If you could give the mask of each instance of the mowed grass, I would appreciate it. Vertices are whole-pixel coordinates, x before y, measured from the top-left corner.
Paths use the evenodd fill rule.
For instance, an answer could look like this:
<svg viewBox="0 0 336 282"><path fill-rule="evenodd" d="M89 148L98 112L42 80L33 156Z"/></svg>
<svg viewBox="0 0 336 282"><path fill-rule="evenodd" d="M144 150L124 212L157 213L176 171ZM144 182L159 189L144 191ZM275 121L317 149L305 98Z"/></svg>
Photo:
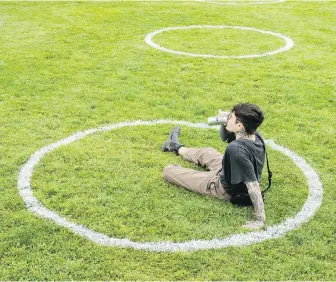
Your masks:
<svg viewBox="0 0 336 282"><path fill-rule="evenodd" d="M133 2L1 2L0 7L0 92L1 119L0 238L0 280L313 280L335 280L335 188L335 89L336 83L335 32L336 2L293 2L259 5L220 5L198 2ZM229 109L237 102L257 103L264 110L266 118L260 129L265 137L287 147L304 158L317 171L323 184L324 194L322 206L312 220L281 238L245 247L190 252L158 253L99 246L50 221L39 218L28 211L18 193L17 184L19 170L36 150L79 131L121 121L167 119L205 122L208 116L216 114L218 108ZM202 169L171 154L164 154L159 150L172 125L154 125L123 128L91 135L67 146L63 146L45 156L35 168L31 188L44 205L70 220L116 238L126 238L140 242L169 240L175 242L197 239L223 238L233 233L248 232L240 226L253 217L251 208L238 208L215 199L194 194L162 181L162 170L167 164L174 163L197 169ZM153 49L144 42L146 34L162 28L189 25L221 25L246 26L281 33L293 39L295 48L278 55L256 59L205 59L174 55ZM278 38L249 31L217 29L212 32L208 30L187 30L163 33L154 38L162 46L176 50L203 54L240 55L270 51L285 44ZM301 208L307 197L307 184L303 174L288 157L270 149L269 156L274 176L273 188L266 196L267 225L271 226L295 215ZM181 141L188 146L212 146L224 153L225 147L215 130L196 129L182 126ZM267 184L265 171L262 186Z"/></svg>
<svg viewBox="0 0 336 282"><path fill-rule="evenodd" d="M97 135L57 151L40 164L32 185L38 198L51 209L60 211L67 218L114 237L127 238L138 241L158 241L162 240L179 241L191 240L197 238L201 239L222 238L238 231L245 232L239 229L247 219L253 219L251 208L238 208L209 197L199 196L162 181L162 169L166 164L173 163L200 170L196 165L189 164L174 155L159 151L163 138L170 129L169 125L161 126L144 127L115 130L107 134ZM277 187L288 197L273 197L266 199L269 204L269 224L278 223L289 216L293 216L299 210L307 196L307 189L303 175L290 160L278 153L274 153L274 159L284 164L280 170L276 167L276 182L282 183ZM206 141L208 146L219 148L223 147L218 138L218 132L183 128L183 135L180 137L193 147L200 147ZM267 175L262 186L267 187Z"/></svg>
<svg viewBox="0 0 336 282"><path fill-rule="evenodd" d="M271 50L277 50L285 45L284 39L268 34L263 34L257 31L251 30L247 30L236 28L221 27L216 28L210 27L203 28L193 27L189 29L171 30L165 31L155 36L152 41L169 49L181 51L197 55L233 56L253 55L255 54L260 55Z"/></svg>

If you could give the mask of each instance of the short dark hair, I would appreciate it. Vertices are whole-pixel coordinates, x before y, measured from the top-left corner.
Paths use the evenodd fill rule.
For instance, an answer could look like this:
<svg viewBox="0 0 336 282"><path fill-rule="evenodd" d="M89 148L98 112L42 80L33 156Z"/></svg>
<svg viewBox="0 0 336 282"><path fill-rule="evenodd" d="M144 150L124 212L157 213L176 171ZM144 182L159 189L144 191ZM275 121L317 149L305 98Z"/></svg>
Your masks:
<svg viewBox="0 0 336 282"><path fill-rule="evenodd" d="M247 134L253 134L255 133L257 128L261 125L264 119L264 115L262 111L258 106L254 104L245 103L241 103L236 105L232 108L232 112L234 112L236 117L238 121L240 121L243 125Z"/></svg>

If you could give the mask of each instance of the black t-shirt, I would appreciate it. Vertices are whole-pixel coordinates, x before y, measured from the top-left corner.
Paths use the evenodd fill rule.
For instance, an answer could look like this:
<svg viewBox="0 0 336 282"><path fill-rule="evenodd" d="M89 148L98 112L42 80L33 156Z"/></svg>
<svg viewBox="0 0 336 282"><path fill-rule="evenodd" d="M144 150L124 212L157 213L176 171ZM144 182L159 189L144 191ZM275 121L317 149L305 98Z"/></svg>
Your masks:
<svg viewBox="0 0 336 282"><path fill-rule="evenodd" d="M245 139L241 139L235 140L228 144L222 160L222 170L220 174L220 180L226 192L231 195L237 192L243 193L247 193L247 189L244 182L251 182L256 181L260 182L265 159L265 152L263 144L257 134L256 136L256 141Z"/></svg>

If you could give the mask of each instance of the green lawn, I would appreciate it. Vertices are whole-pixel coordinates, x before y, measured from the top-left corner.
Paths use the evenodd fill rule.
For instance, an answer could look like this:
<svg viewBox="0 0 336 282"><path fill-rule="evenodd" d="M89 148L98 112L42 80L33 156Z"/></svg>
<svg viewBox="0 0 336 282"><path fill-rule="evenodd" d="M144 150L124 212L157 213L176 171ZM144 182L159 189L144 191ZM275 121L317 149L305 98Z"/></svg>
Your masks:
<svg viewBox="0 0 336 282"><path fill-rule="evenodd" d="M275 4L247 5L254 1L238 1L242 5L220 5L198 1L142 2L130 1L96 2L0 2L0 170L0 280L335 280L336 240L335 216L336 124L336 2L312 2L290 1ZM245 247L231 247L223 249L168 253L143 251L125 248L100 246L28 211L18 192L18 172L36 150L80 131L125 121L167 119L206 122L207 118L216 114L218 108L229 109L238 102L256 103L264 110L266 118L260 129L266 138L286 147L305 159L318 172L324 191L322 206L309 222L280 238ZM44 157L35 168L32 180L33 193L45 206L71 221L116 238L126 238L137 242L160 241L182 242L197 239L223 238L233 234L250 232L240 227L253 217L251 208L239 208L212 198L196 195L163 181L162 170L167 164L173 163L193 168L197 167L172 154L162 153L160 148L172 125L162 124L149 126L125 127L107 132L96 133L66 146L62 146ZM144 40L147 34L163 28L194 25L231 26L244 26L282 34L292 39L295 44L291 50L272 56L246 59L196 58L164 52L150 47ZM154 37L153 41L167 48L191 53L230 56L262 53L281 48L286 43L280 38L247 30L225 29L189 29L163 32ZM274 177L272 190L266 195L267 226L275 225L296 214L307 199L308 187L304 175L288 157L269 148L269 157ZM182 126L181 141L187 146L212 146L223 152L226 145L221 142L216 131ZM262 185L267 186L266 170Z"/></svg>

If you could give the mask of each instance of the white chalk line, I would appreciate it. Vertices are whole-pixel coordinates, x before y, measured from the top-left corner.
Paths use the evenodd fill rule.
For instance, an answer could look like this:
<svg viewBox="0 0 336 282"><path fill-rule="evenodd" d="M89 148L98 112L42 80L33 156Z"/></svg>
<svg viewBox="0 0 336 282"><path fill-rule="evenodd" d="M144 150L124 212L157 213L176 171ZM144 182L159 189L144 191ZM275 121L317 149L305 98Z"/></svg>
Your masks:
<svg viewBox="0 0 336 282"><path fill-rule="evenodd" d="M234 1L228 2L224 1L220 1L202 0L196 0L199 2L204 2L221 5L254 5L271 4L282 3L286 1L287 0L282 0L258 1L252 2L254 1L246 2L238 2Z"/></svg>
<svg viewBox="0 0 336 282"><path fill-rule="evenodd" d="M283 236L288 232L297 228L312 218L321 205L322 201L323 191L322 185L317 174L314 170L305 160L286 148L276 144L271 140L266 140L266 143L273 149L283 153L291 159L302 171L307 179L309 192L308 197L301 210L292 218L288 218L279 224L267 227L264 231L256 231L248 233L233 234L225 238L208 240L194 240L182 242L172 242L168 241L156 242L135 242L128 239L122 239L114 238L90 229L82 225L74 223L62 217L55 212L46 208L33 194L31 187L31 179L35 165L45 156L52 151L58 148L69 144L96 132L103 132L129 126L169 124L177 124L197 128L214 128L202 123L193 123L185 121L160 120L148 121L138 120L119 123L87 130L82 132L78 132L66 138L40 149L34 153L20 171L18 181L18 185L19 193L29 210L42 218L50 219L60 226L68 228L77 234L95 243L105 246L115 246L157 252L165 252L188 251L223 248L231 246L245 246L261 242L266 240L278 238Z"/></svg>
<svg viewBox="0 0 336 282"><path fill-rule="evenodd" d="M178 55L184 55L193 57L212 58L230 59L232 58L236 59L257 58L274 55L288 50L292 48L294 44L293 40L286 36L281 34L270 31L266 31L258 29L252 27L238 26L232 26L222 25L218 26L204 25L194 25L190 26L171 27L165 28L147 34L145 38L145 42L152 47L159 50L170 53ZM234 55L230 56L225 56L209 54L199 54L180 51L170 49L163 47L156 43L154 43L152 39L158 34L166 31L177 30L194 29L197 28L223 29L233 29L248 30L258 32L264 34L268 34L282 39L286 42L285 46L273 51L266 52L261 54L257 54L243 55L238 56Z"/></svg>

